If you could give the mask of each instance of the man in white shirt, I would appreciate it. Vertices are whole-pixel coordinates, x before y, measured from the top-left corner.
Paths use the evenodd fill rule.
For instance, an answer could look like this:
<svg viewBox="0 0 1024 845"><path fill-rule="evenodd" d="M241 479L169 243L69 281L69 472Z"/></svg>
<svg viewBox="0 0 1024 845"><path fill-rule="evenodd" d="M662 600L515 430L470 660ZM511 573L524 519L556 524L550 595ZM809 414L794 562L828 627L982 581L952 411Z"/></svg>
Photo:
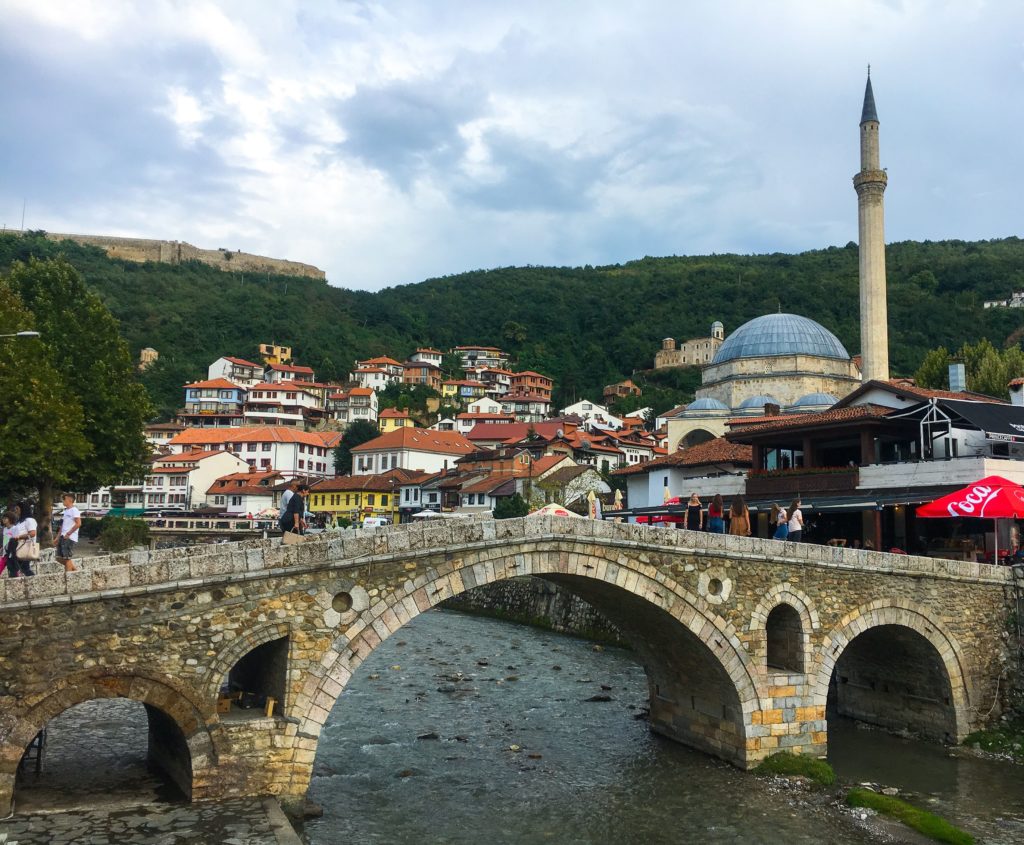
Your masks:
<svg viewBox="0 0 1024 845"><path fill-rule="evenodd" d="M64 493L63 498L64 510L62 516L61 526L57 541L56 559L64 565L66 572L77 571L73 561L73 553L79 537L79 530L81 526L81 515L79 510L75 505L75 497L73 493Z"/></svg>

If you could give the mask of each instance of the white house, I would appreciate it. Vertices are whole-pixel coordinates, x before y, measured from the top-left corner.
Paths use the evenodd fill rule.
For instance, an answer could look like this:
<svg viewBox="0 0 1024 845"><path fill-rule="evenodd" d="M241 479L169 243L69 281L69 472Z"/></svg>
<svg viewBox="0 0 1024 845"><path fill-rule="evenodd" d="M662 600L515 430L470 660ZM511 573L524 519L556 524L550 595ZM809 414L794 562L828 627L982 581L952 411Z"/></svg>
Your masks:
<svg viewBox="0 0 1024 845"><path fill-rule="evenodd" d="M402 427L353 448L353 475L378 474L395 468L432 473L454 466L454 460L476 450L475 446L463 436L454 431L440 431L410 427Z"/></svg>
<svg viewBox="0 0 1024 845"><path fill-rule="evenodd" d="M401 383L404 378L400 375L395 375L382 367L370 366L361 366L349 374L349 380L358 383L359 387L379 392L383 390L389 385L395 383Z"/></svg>
<svg viewBox="0 0 1024 845"><path fill-rule="evenodd" d="M274 508L275 492L274 487L283 481L283 475L276 470L260 471L253 467L247 467L247 470L226 475L217 479L207 490L207 504L233 516L255 515L266 509Z"/></svg>
<svg viewBox="0 0 1024 845"><path fill-rule="evenodd" d="M510 394L501 397L502 413L513 415L519 422L541 422L549 416L552 402L544 397L533 394Z"/></svg>
<svg viewBox="0 0 1024 845"><path fill-rule="evenodd" d="M208 367L208 380L224 379L242 387L246 387L259 383L263 380L264 366L244 359L227 356L221 356Z"/></svg>
<svg viewBox="0 0 1024 845"><path fill-rule="evenodd" d="M291 426L241 426L230 429L188 429L173 437L168 445L175 453L193 449L231 452L249 465L262 470L277 469L287 479L295 477L329 477L334 475L334 449L342 435L337 432L307 432ZM205 492L214 479L210 479Z"/></svg>
<svg viewBox="0 0 1024 845"><path fill-rule="evenodd" d="M143 486L144 507L148 509L191 510L206 504L206 492L217 478L231 473L249 471L246 462L234 454L224 451L202 450L192 450L160 457L153 461Z"/></svg>
<svg viewBox="0 0 1024 845"><path fill-rule="evenodd" d="M266 369L265 381L276 384L287 381L302 381L315 382L314 370L308 367L273 363L268 363Z"/></svg>
<svg viewBox="0 0 1024 845"><path fill-rule="evenodd" d="M490 397L483 397L469 403L466 410L470 414L502 414L502 406L500 402Z"/></svg>
<svg viewBox="0 0 1024 845"><path fill-rule="evenodd" d="M624 425L621 419L613 415L603 406L587 400L582 400L560 410L560 415L565 416L573 415L580 418L588 427L620 429Z"/></svg>
<svg viewBox="0 0 1024 845"><path fill-rule="evenodd" d="M320 392L304 387L302 380L288 380L276 383L261 383L250 388L243 412L243 425L277 425L300 426L317 423L325 414Z"/></svg>
<svg viewBox="0 0 1024 845"><path fill-rule="evenodd" d="M415 352L410 356L409 360L415 362L419 362L432 365L439 367L442 365L443 353L438 350L430 348L417 348Z"/></svg>
<svg viewBox="0 0 1024 845"><path fill-rule="evenodd" d="M329 395L327 408L328 416L337 421L347 424L360 420L366 421L376 424L378 420L378 399L374 389L367 387L357 387Z"/></svg>

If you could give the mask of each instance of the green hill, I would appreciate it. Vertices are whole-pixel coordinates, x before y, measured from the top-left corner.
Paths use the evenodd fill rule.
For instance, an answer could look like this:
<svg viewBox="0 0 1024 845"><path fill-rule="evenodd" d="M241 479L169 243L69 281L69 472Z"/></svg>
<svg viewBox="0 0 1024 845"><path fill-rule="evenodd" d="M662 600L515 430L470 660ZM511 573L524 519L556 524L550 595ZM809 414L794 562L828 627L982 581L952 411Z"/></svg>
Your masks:
<svg viewBox="0 0 1024 845"><path fill-rule="evenodd" d="M810 316L837 334L853 355L859 348L856 244L793 255L650 257L620 265L582 268L514 267L469 272L371 293L331 287L321 280L223 271L194 262L177 265L115 261L98 249L65 242L56 245L39 236L0 236L0 269L20 258L65 254L110 307L133 351L149 345L160 351L160 363L142 377L164 414L181 405L181 383L205 375L207 364L222 354L254 356L259 342L290 343L299 362L313 366L323 379L344 378L355 359L385 353L401 359L419 345L448 346L475 343L501 346L514 354L520 366L550 374L556 381L556 405L586 396L599 399L602 386L649 367L662 338L704 336L716 318L730 331L755 316L779 310ZM983 309L982 302L1024 289L1024 240L1010 238L990 241L903 242L890 245L887 252L891 357L894 374L912 374L928 349L987 338L997 346L1019 342L1024 322L1022 310Z"/></svg>

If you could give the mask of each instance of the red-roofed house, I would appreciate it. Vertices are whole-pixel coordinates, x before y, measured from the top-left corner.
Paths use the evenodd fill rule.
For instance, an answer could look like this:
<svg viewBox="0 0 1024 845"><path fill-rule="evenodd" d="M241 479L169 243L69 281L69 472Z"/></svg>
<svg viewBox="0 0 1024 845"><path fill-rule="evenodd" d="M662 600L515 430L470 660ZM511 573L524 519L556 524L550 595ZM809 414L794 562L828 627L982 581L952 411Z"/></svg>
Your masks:
<svg viewBox="0 0 1024 845"><path fill-rule="evenodd" d="M442 375L441 368L434 364L422 361L408 361L403 366L403 384L422 385L440 392L442 384Z"/></svg>
<svg viewBox="0 0 1024 845"><path fill-rule="evenodd" d="M379 412L378 419L379 428L382 434L405 427L412 427L414 423L407 410L401 410L394 408L387 408Z"/></svg>
<svg viewBox="0 0 1024 845"><path fill-rule="evenodd" d="M308 367L276 363L267 363L265 381L275 384L288 381L300 381L315 382L315 375L313 369Z"/></svg>
<svg viewBox="0 0 1024 845"><path fill-rule="evenodd" d="M360 420L376 423L378 416L378 399L375 391L368 387L355 387L329 395L327 407L328 415L335 420L347 424Z"/></svg>
<svg viewBox="0 0 1024 845"><path fill-rule="evenodd" d="M551 401L554 380L535 371L525 371L511 374L509 392L515 394L525 394L539 396Z"/></svg>
<svg viewBox="0 0 1024 845"><path fill-rule="evenodd" d="M340 436L337 432L306 432L297 427L273 426L241 426L228 429L186 429L171 439L167 445L176 453L196 449L232 452L251 466L264 470L275 469L281 471L286 479L297 477L326 477L334 474L333 450Z"/></svg>
<svg viewBox="0 0 1024 845"><path fill-rule="evenodd" d="M238 385L245 387L262 381L264 369L263 365L239 358L227 356L222 356L208 367L208 379L224 379Z"/></svg>
<svg viewBox="0 0 1024 845"><path fill-rule="evenodd" d="M501 398L503 412L515 416L520 422L539 422L545 419L550 415L551 407L550 399L540 395L532 394L519 394L510 392Z"/></svg>
<svg viewBox="0 0 1024 845"><path fill-rule="evenodd" d="M180 424L191 427L217 427L236 426L242 423L244 404L246 400L246 389L240 385L221 377L184 385L184 408L178 412L177 420Z"/></svg>
<svg viewBox="0 0 1024 845"><path fill-rule="evenodd" d="M353 448L353 475L377 474L396 468L431 473L453 466L455 459L474 451L476 447L467 439L456 432L443 431L415 428L400 428Z"/></svg>
<svg viewBox="0 0 1024 845"><path fill-rule="evenodd" d="M196 450L163 456L154 460L143 484L143 507L152 510L190 510L203 506L206 502L206 493L215 479L233 472L248 472L248 467L244 460L228 451Z"/></svg>
<svg viewBox="0 0 1024 845"><path fill-rule="evenodd" d="M246 471L228 474L217 479L207 490L207 506L217 508L226 513L238 516L255 515L266 509L274 508L275 486L284 480L282 474L276 470L260 471L253 467L248 467Z"/></svg>
<svg viewBox="0 0 1024 845"><path fill-rule="evenodd" d="M297 379L271 383L261 383L251 387L244 409L244 422L248 425L282 425L304 427L314 427L325 415L324 404L321 398L323 391L306 386L307 382Z"/></svg>

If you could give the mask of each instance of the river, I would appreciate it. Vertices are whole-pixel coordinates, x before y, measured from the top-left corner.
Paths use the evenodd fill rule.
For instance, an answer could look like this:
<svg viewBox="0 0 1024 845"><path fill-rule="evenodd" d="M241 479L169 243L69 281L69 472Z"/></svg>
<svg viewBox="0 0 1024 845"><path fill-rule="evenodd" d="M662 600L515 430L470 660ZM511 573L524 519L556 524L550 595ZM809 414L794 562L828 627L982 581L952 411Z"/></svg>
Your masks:
<svg viewBox="0 0 1024 845"><path fill-rule="evenodd" d="M632 653L509 623L437 610L419 616L378 648L360 668L337 703L321 736L309 796L324 807L324 817L308 822L304 833L310 845L335 845L345 842L429 845L435 843L505 845L617 845L677 843L866 843L880 840L833 803L753 777L705 755L651 734L644 718L647 682ZM830 722L830 758L842 781L891 785L993 845L1024 843L1024 766L975 758L935 745L896 737L839 720ZM142 706L128 701L100 701L76 706L51 723L46 771L37 783L33 777L18 791L19 812L75 807L120 806L169 800L170 794L145 768L146 718ZM195 821L193 842L224 841L218 832Z"/></svg>

